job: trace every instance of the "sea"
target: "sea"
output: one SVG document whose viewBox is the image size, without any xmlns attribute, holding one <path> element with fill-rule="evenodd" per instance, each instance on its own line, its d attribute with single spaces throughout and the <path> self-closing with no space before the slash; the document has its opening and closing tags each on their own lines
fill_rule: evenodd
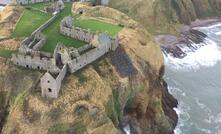
<svg viewBox="0 0 221 134">
<path fill-rule="evenodd" d="M 175 58 L 169 55 L 164 56 L 166 68 L 165 79 L 167 81 L 169 88 L 169 92 L 176 98 L 177 98 L 179 103 L 177 108 L 175 108 L 179 118 L 177 126 L 175 130 L 174 129 L 175 134 L 221 134 L 221 23 L 218 23 L 209 25 L 206 26 L 193 28 L 204 33 L 208 36 L 203 43 L 203 47 L 197 47 L 201 45 L 192 43 L 197 49 L 196 51 L 191 51 L 191 49 L 187 47 L 183 47 L 182 50 L 188 55 L 182 59 Z"/>
<path fill-rule="evenodd" d="M 0 10 L 1 12 L 4 8 L 4 6 L 0 6 Z"/>
</svg>

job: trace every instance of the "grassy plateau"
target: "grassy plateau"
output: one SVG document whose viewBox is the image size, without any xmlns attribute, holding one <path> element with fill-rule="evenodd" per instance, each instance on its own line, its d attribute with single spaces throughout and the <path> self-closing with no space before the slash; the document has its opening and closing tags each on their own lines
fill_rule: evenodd
<svg viewBox="0 0 221 134">
<path fill-rule="evenodd" d="M 113 37 L 123 28 L 117 25 L 112 24 L 100 21 L 91 19 L 84 19 L 76 18 L 74 22 L 74 25 L 78 27 L 86 29 L 91 29 L 89 30 L 101 33 L 105 32 L 109 33 L 110 36 Z"/>
<path fill-rule="evenodd" d="M 30 5 L 25 9 L 23 14 L 21 18 L 17 24 L 15 29 L 11 36 L 14 38 L 21 37 L 26 37 L 30 36 L 33 31 L 43 24 L 51 17 L 53 16 L 50 16 L 52 15 L 39 11 L 45 9 L 43 8 L 47 6 L 51 3 L 47 2 L 49 3 L 39 3 Z M 77 48 L 82 46 L 87 43 L 82 41 L 71 38 L 60 34 L 59 30 L 60 24 L 63 18 L 69 15 L 72 15 L 71 9 L 72 7 L 72 3 L 65 3 L 65 7 L 57 17 L 47 28 L 43 30 L 43 33 L 46 37 L 46 41 L 45 45 L 41 48 L 41 51 L 49 52 L 53 52 L 58 42 L 64 43 L 63 44 L 68 47 L 73 47 Z M 114 37 L 122 28 L 120 26 L 100 21 L 92 19 L 82 19 L 79 15 L 75 16 L 75 20 L 74 25 L 81 28 L 85 29 L 89 29 L 92 31 L 100 33 L 107 32 L 109 33 L 111 37 Z"/>
<path fill-rule="evenodd" d="M 51 15 L 35 10 L 29 9 L 25 9 L 23 14 L 16 26 L 16 27 L 14 31 L 11 36 L 12 38 L 21 37 L 26 37 L 30 36 L 33 31 L 35 30 L 45 22 L 51 17 Z"/>
<path fill-rule="evenodd" d="M 58 42 L 62 42 L 65 46 L 70 47 L 75 47 L 77 48 L 83 46 L 85 43 L 79 40 L 76 40 L 72 38 L 64 36 L 65 35 L 60 34 L 59 30 L 60 24 L 63 18 L 69 15 L 71 15 L 71 11 L 72 3 L 65 3 L 65 7 L 58 16 L 52 24 L 47 27 L 43 32 L 47 39 L 46 43 L 42 48 L 41 50 L 44 51 L 49 52 L 53 52 Z"/>
</svg>

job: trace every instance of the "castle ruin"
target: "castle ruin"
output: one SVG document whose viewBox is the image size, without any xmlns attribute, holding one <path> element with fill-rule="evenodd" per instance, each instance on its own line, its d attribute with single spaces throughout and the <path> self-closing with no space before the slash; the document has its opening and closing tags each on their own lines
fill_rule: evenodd
<svg viewBox="0 0 221 134">
<path fill-rule="evenodd" d="M 57 0 L 16 0 L 17 3 L 21 5 L 26 5 L 38 3 L 47 2 L 52 2 Z M 70 2 L 73 0 L 62 0 L 65 2 Z"/>
<path fill-rule="evenodd" d="M 55 14 L 51 19 L 41 26 L 22 42 L 20 47 L 17 53 L 13 54 L 11 60 L 15 65 L 21 66 L 27 68 L 47 71 L 40 79 L 41 92 L 43 97 L 57 98 L 61 87 L 62 82 L 68 72 L 73 73 L 81 69 L 87 65 L 95 61 L 102 56 L 111 51 L 115 51 L 118 46 L 118 38 L 112 39 L 107 33 L 103 33 L 99 34 L 91 31 L 74 26 L 74 21 L 71 16 L 65 17 L 62 21 L 60 25 L 60 33 L 66 36 L 86 42 L 84 46 L 77 48 L 70 47 L 70 48 L 65 47 L 62 43 L 58 43 L 55 49 L 53 54 L 45 52 L 40 51 L 43 45 L 47 45 L 45 43 L 46 39 L 42 33 L 41 34 L 42 30 L 46 28 L 56 17 Z"/>
</svg>

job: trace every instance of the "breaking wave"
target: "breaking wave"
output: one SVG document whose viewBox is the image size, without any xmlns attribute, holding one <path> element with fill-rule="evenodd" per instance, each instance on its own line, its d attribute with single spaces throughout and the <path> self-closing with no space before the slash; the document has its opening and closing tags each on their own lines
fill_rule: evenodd
<svg viewBox="0 0 221 134">
<path fill-rule="evenodd" d="M 221 49 L 217 44 L 217 43 L 212 40 L 208 38 L 207 37 L 201 46 L 201 47 L 194 51 L 191 51 L 191 49 L 187 47 L 185 47 L 181 48 L 183 52 L 185 52 L 187 55 L 183 58 L 182 59 L 173 57 L 169 53 L 166 57 L 164 54 L 165 61 L 169 68 L 172 68 L 176 70 L 189 71 L 195 71 L 199 69 L 204 66 L 206 67 L 210 67 L 216 65 L 218 61 L 221 61 Z M 197 46 L 196 44 L 195 46 Z M 199 44 L 198 45 L 199 47 Z"/>
<path fill-rule="evenodd" d="M 190 106 L 189 106 L 186 104 L 181 100 L 180 99 L 178 107 L 173 109 L 175 110 L 177 114 L 179 119 L 178 122 L 178 123 L 175 129 L 174 128 L 174 133 L 177 134 L 186 134 L 182 131 L 185 126 L 186 128 L 186 124 L 189 122 L 190 118 L 189 112 L 190 110 Z M 168 88 L 170 93 L 177 97 L 179 96 L 180 98 L 185 97 L 187 96 L 183 94 L 185 94 L 185 92 L 184 91 L 178 88 L 169 86 Z"/>
<path fill-rule="evenodd" d="M 123 128 L 124 132 L 127 134 L 131 134 L 131 132 L 129 124 L 127 126 Z"/>
<path fill-rule="evenodd" d="M 183 99 L 191 99 L 192 97 L 182 96 L 184 95 L 182 95 L 184 91 L 178 88 L 169 86 L 169 92 L 170 92 L 175 96 L 179 98 L 182 98 L 179 100 L 179 104 L 177 108 L 174 108 L 179 118 L 178 123 L 174 131 L 174 134 L 186 134 L 190 132 L 193 128 L 197 129 L 198 133 L 213 134 L 220 134 L 221 132 L 221 113 L 215 114 L 213 113 L 211 109 L 209 109 L 206 105 L 201 102 L 199 98 L 197 98 L 193 97 L 192 105 L 186 103 Z M 193 117 L 192 113 L 191 113 L 194 107 L 197 108 L 201 109 L 200 111 L 202 112 L 203 118 L 199 119 L 202 121 L 200 121 L 202 124 L 198 123 L 192 119 Z M 206 124 L 206 126 L 210 126 L 213 125 L 213 127 L 206 128 L 202 127 L 202 125 L 203 124 Z"/>
<path fill-rule="evenodd" d="M 205 30 L 211 29 L 218 28 L 216 27 L 221 27 L 221 23 L 218 22 L 218 23 L 208 26 L 203 26 L 193 28 L 195 29 L 199 29 L 197 30 L 203 29 L 207 29 Z"/>
<path fill-rule="evenodd" d="M 170 93 L 177 98 L 179 103 L 178 107 L 174 109 L 178 115 L 179 120 L 176 128 L 174 131 L 175 134 L 187 134 L 191 133 L 196 134 L 221 134 L 221 113 L 219 105 L 219 96 L 220 90 L 219 77 L 220 71 L 215 69 L 219 69 L 221 60 L 221 23 L 220 23 L 209 26 L 204 27 L 200 27 L 194 28 L 206 34 L 207 36 L 202 44 L 198 44 L 190 43 L 194 47 L 194 51 L 186 45 L 179 45 L 181 46 L 186 46 L 179 49 L 186 53 L 186 57 L 182 58 L 183 59 L 176 58 L 166 53 L 164 56 L 167 70 L 165 78 L 168 84 L 168 88 Z M 209 74 L 206 73 L 204 74 L 200 72 L 207 69 Z M 210 67 L 214 72 L 210 74 Z M 195 81 L 195 85 L 190 81 L 192 80 Z M 214 73 L 218 74 L 215 77 Z"/>
<path fill-rule="evenodd" d="M 0 10 L 1 12 L 4 8 L 4 6 L 0 6 Z"/>
</svg>

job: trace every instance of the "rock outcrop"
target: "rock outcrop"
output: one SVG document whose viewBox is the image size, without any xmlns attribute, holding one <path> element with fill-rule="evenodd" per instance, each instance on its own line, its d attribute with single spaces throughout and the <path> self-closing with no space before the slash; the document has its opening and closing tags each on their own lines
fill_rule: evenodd
<svg viewBox="0 0 221 134">
<path fill-rule="evenodd" d="M 37 133 L 41 134 L 72 133 L 81 134 L 79 133 L 100 134 L 117 134 L 121 133 L 120 129 L 130 124 L 132 133 L 162 134 L 171 134 L 177 122 L 177 116 L 173 108 L 177 106 L 177 101 L 168 93 L 167 86 L 163 79 L 164 71 L 164 63 L 162 54 L 159 46 L 154 42 L 154 38 L 140 25 L 126 15 L 108 7 L 87 7 L 76 2 L 73 8 L 73 12 L 77 13 L 82 12 L 82 6 L 85 9 L 81 17 L 91 17 L 94 19 L 99 19 L 126 26 L 123 30 L 119 32 L 120 46 L 116 51 L 108 54 L 79 72 L 68 76 L 65 80 L 60 96 L 56 99 L 51 100 L 42 98 L 40 95 L 37 79 L 42 75 L 38 72 L 29 71 L 9 65 L 5 74 L 0 78 L 6 80 L 5 86 L 0 86 L 2 91 L 6 91 L 11 92 L 16 91 L 13 96 L 8 98 L 15 98 L 10 104 L 8 117 L 2 132 L 3 134 L 18 133 L 26 134 Z M 4 79 L 6 75 L 11 79 Z M 25 77 L 20 75 L 27 75 Z"/>
</svg>

